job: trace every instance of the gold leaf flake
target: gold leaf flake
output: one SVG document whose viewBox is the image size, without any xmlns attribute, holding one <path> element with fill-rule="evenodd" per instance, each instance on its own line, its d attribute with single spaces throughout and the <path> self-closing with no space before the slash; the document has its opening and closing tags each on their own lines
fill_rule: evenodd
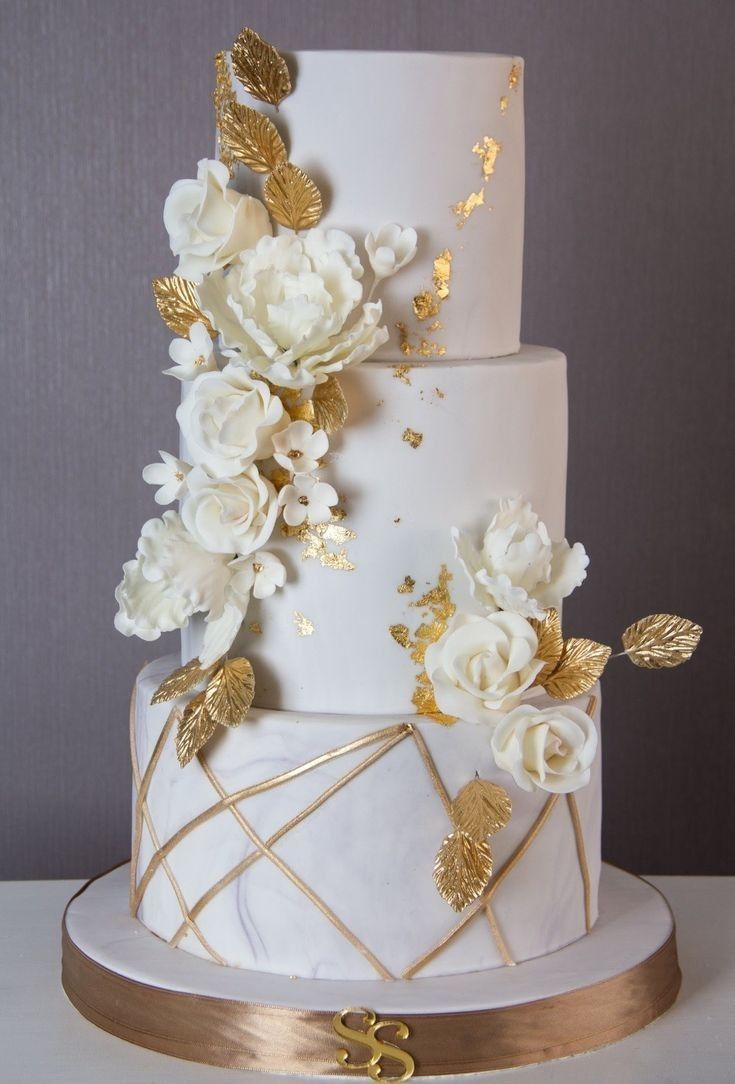
<svg viewBox="0 0 735 1084">
<path fill-rule="evenodd" d="M 477 842 L 464 831 L 459 830 L 452 833 L 445 838 L 436 857 L 433 875 L 434 882 L 441 896 L 456 912 L 460 912 L 470 903 L 481 895 L 492 874 L 492 856 L 487 842 Z"/>
<path fill-rule="evenodd" d="M 507 95 L 502 95 L 499 101 L 501 115 L 507 112 L 509 100 Z"/>
<path fill-rule="evenodd" d="M 310 636 L 314 633 L 315 627 L 311 620 L 302 613 L 298 611 L 294 611 L 293 618 L 298 635 L 303 637 Z"/>
<path fill-rule="evenodd" d="M 417 449 L 423 441 L 423 434 L 414 430 L 407 426 L 402 435 L 402 440 L 410 445 L 413 449 Z"/>
<path fill-rule="evenodd" d="M 512 802 L 506 791 L 500 786 L 476 777 L 462 788 L 452 804 L 452 813 L 455 824 L 476 842 L 482 842 L 490 835 L 499 831 L 507 825 L 512 815 Z"/>
<path fill-rule="evenodd" d="M 324 383 L 316 385 L 312 397 L 304 402 L 287 408 L 293 420 L 299 419 L 308 421 L 317 429 L 322 429 L 329 434 L 335 433 L 345 425 L 348 414 L 348 406 L 340 384 L 336 376 L 330 376 Z"/>
<path fill-rule="evenodd" d="M 303 170 L 289 162 L 285 162 L 271 174 L 265 184 L 263 192 L 264 202 L 275 221 L 284 226 L 296 230 L 308 229 L 316 225 L 321 217 L 323 209 L 321 194 L 313 181 Z"/>
<path fill-rule="evenodd" d="M 227 147 L 223 145 L 220 134 L 223 115 L 226 108 L 237 100 L 232 86 L 225 52 L 218 52 L 215 57 L 215 68 L 216 78 L 213 99 L 218 136 L 219 150 L 219 158 L 228 169 L 232 177 L 234 169 L 234 158 Z"/>
<path fill-rule="evenodd" d="M 348 558 L 345 545 L 357 537 L 356 531 L 340 523 L 346 517 L 342 508 L 335 508 L 328 522 L 316 525 L 306 523 L 294 528 L 282 523 L 281 532 L 286 537 L 295 537 L 303 545 L 302 560 L 313 559 L 319 560 L 323 567 L 343 571 L 353 571 L 356 567 Z M 342 547 L 337 549 L 329 547 Z"/>
<path fill-rule="evenodd" d="M 248 630 L 253 634 L 257 635 L 261 635 L 263 630 L 261 624 L 257 622 L 251 622 L 248 626 Z"/>
<path fill-rule="evenodd" d="M 432 685 L 418 679 L 412 698 L 412 702 L 418 714 L 429 718 L 445 726 L 450 726 L 458 721 L 457 717 L 452 716 L 442 712 L 437 706 Z"/>
<path fill-rule="evenodd" d="M 452 254 L 449 249 L 445 249 L 433 260 L 433 266 L 432 281 L 438 298 L 443 301 L 449 296 L 450 289 Z"/>
<path fill-rule="evenodd" d="M 545 681 L 543 686 L 550 696 L 563 700 L 570 699 L 589 691 L 601 675 L 612 651 L 609 647 L 587 639 L 572 638 L 565 641 L 560 661 L 551 676 Z"/>
<path fill-rule="evenodd" d="M 206 316 L 201 311 L 195 284 L 178 276 L 172 276 L 152 279 L 152 288 L 157 309 L 164 322 L 176 335 L 186 337 L 193 323 L 199 321 L 203 322 L 209 334 L 214 338 L 216 333 Z"/>
<path fill-rule="evenodd" d="M 403 648 L 409 648 L 411 645 L 410 633 L 408 627 L 404 624 L 395 624 L 390 626 L 389 631 L 394 640 Z"/>
<path fill-rule="evenodd" d="M 508 88 L 511 90 L 517 91 L 520 81 L 522 70 L 521 63 L 514 61 L 511 67 L 508 78 Z"/>
<path fill-rule="evenodd" d="M 208 671 L 201 668 L 198 658 L 193 658 L 189 662 L 173 671 L 156 689 L 151 700 L 152 705 L 170 701 L 179 697 L 204 680 Z"/>
<path fill-rule="evenodd" d="M 439 399 L 443 399 L 445 398 L 445 394 L 440 388 L 436 387 L 434 391 L 436 395 Z"/>
<path fill-rule="evenodd" d="M 403 594 L 409 594 L 413 592 L 415 588 L 415 579 L 408 574 L 397 588 L 398 593 Z"/>
<path fill-rule="evenodd" d="M 439 302 L 436 296 L 428 290 L 423 290 L 413 298 L 412 307 L 415 315 L 420 321 L 436 316 L 439 311 Z"/>
<path fill-rule="evenodd" d="M 542 685 L 549 678 L 556 668 L 560 660 L 563 649 L 563 642 L 561 624 L 558 611 L 552 608 L 547 611 L 544 621 L 530 619 L 530 623 L 538 636 L 538 645 L 535 657 L 544 661 L 545 665 L 543 669 L 537 677 L 535 684 Z"/>
<path fill-rule="evenodd" d="M 234 74 L 252 97 L 276 106 L 290 93 L 292 88 L 290 76 L 286 62 L 277 50 L 250 28 L 243 28 L 232 47 L 232 64 Z"/>
<path fill-rule="evenodd" d="M 702 627 L 687 619 L 672 614 L 655 614 L 643 618 L 628 627 L 622 635 L 622 643 L 628 656 L 634 664 L 640 667 L 653 669 L 674 667 L 689 660 L 698 644 L 702 634 Z"/>
<path fill-rule="evenodd" d="M 455 612 L 456 608 L 451 599 L 449 585 L 453 576 L 443 564 L 440 570 L 437 585 L 431 588 L 420 598 L 410 604 L 416 609 L 429 609 L 438 620 L 448 623 Z"/>
<path fill-rule="evenodd" d="M 399 346 L 402 353 L 408 357 L 416 355 L 427 359 L 446 356 L 446 346 L 431 342 L 424 338 L 420 338 L 417 343 L 412 342 L 404 322 L 397 322 L 396 325 L 399 335 Z"/>
<path fill-rule="evenodd" d="M 205 693 L 200 693 L 197 697 L 193 698 L 186 707 L 179 720 L 175 744 L 178 761 L 182 768 L 189 763 L 215 732 L 217 724 L 209 714 L 205 704 Z"/>
<path fill-rule="evenodd" d="M 458 220 L 456 224 L 458 228 L 462 228 L 473 212 L 480 206 L 484 205 L 484 195 L 485 191 L 484 186 L 477 192 L 471 192 L 467 198 L 458 202 L 452 206 L 453 213 L 457 216 Z"/>
<path fill-rule="evenodd" d="M 255 679 L 250 662 L 242 657 L 227 660 L 218 666 L 209 680 L 205 692 L 205 706 L 212 719 L 218 724 L 230 727 L 237 727 L 243 722 L 252 703 L 255 690 Z"/>
<path fill-rule="evenodd" d="M 274 171 L 287 160 L 286 148 L 275 126 L 269 118 L 252 108 L 234 102 L 223 108 L 219 128 L 222 147 L 228 155 L 257 173 L 265 173 Z"/>
<path fill-rule="evenodd" d="M 412 384 L 409 376 L 412 366 L 405 364 L 399 364 L 394 366 L 393 367 L 394 371 L 393 373 L 394 377 L 403 383 L 410 386 Z"/>
<path fill-rule="evenodd" d="M 472 149 L 472 153 L 476 154 L 481 158 L 483 175 L 487 180 L 494 172 L 497 159 L 502 150 L 502 144 L 493 137 L 485 135 L 482 141 L 475 144 Z"/>
</svg>

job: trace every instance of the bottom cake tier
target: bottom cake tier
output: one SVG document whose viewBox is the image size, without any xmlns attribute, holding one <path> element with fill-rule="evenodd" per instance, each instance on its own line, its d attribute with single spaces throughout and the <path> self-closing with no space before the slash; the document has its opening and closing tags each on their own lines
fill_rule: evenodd
<svg viewBox="0 0 735 1084">
<path fill-rule="evenodd" d="M 462 722 L 449 727 L 417 717 L 318 715 L 252 708 L 247 724 L 218 734 L 198 757 L 181 769 L 175 751 L 176 722 L 187 699 L 151 706 L 153 691 L 177 663 L 169 657 L 149 664 L 138 677 L 132 703 L 131 732 L 134 790 L 130 912 L 160 938 L 191 953 L 230 966 L 296 977 L 342 980 L 391 979 L 449 975 L 501 967 L 553 952 L 588 933 L 597 918 L 600 865 L 601 782 L 599 752 L 588 785 L 570 796 L 520 790 L 493 762 L 486 728 Z M 514 804 L 510 823 L 492 839 L 494 874 L 482 895 L 457 915 L 439 895 L 432 877 L 435 854 L 451 827 L 448 802 L 475 773 L 506 788 Z M 599 730 L 600 693 L 597 687 L 574 703 L 589 712 Z"/>
</svg>

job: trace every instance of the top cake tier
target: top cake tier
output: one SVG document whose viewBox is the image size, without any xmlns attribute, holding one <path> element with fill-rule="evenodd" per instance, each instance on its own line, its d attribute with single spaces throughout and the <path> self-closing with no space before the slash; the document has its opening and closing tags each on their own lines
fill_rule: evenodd
<svg viewBox="0 0 735 1084">
<path fill-rule="evenodd" d="M 325 197 L 325 212 L 320 225 L 337 227 L 359 237 L 387 222 L 416 227 L 419 253 L 409 269 L 381 284 L 385 323 L 391 335 L 375 359 L 402 360 L 409 355 L 455 359 L 491 358 L 516 353 L 519 347 L 522 271 L 524 176 L 523 70 L 521 59 L 500 55 L 341 51 L 310 51 L 286 54 L 295 90 L 276 109 L 251 98 L 236 79 L 231 80 L 239 101 L 270 115 L 287 143 L 289 157 L 315 179 Z M 259 179 L 242 168 L 236 186 L 259 195 Z"/>
</svg>

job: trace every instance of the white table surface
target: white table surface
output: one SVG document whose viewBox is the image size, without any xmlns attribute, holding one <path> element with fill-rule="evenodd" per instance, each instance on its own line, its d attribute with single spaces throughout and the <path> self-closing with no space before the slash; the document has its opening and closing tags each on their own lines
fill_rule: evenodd
<svg viewBox="0 0 735 1084">
<path fill-rule="evenodd" d="M 205 1084 L 245 1078 L 263 1084 L 263 1073 L 219 1069 L 180 1061 L 128 1044 L 105 1033 L 83 1019 L 66 1000 L 60 985 L 60 921 L 63 907 L 81 883 L 73 881 L 0 883 L 0 1080 L 5 1084 Z M 472 1084 L 513 1080 L 518 1084 L 695 1084 L 731 1084 L 735 1079 L 735 878 L 653 877 L 649 880 L 665 893 L 676 916 L 680 962 L 685 980 L 676 1006 L 645 1030 L 601 1051 L 535 1067 L 471 1076 Z"/>
</svg>

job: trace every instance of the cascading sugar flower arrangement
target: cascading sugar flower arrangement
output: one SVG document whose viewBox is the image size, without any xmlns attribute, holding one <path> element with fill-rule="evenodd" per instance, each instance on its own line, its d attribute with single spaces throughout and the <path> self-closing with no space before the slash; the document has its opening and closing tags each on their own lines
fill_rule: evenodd
<svg viewBox="0 0 735 1084">
<path fill-rule="evenodd" d="M 225 659 L 243 623 L 251 596 L 263 600 L 285 586 L 286 566 L 270 547 L 279 521 L 288 529 L 328 523 L 339 500 L 334 486 L 325 478 L 330 435 L 344 424 L 348 408 L 337 375 L 369 358 L 387 339 L 377 287 L 411 261 L 416 251 L 416 231 L 394 224 L 382 225 L 363 240 L 373 279 L 368 295 L 363 288 L 365 269 L 355 238 L 338 228 L 319 228 L 323 200 L 312 179 L 288 160 L 284 140 L 266 114 L 237 103 L 222 73 L 223 58 L 218 56 L 215 99 L 222 161 L 201 159 L 195 178 L 176 181 L 164 203 L 164 223 L 177 264 L 172 277 L 153 280 L 158 311 L 176 337 L 168 348 L 172 366 L 163 371 L 185 386 L 176 415 L 182 442 L 182 459 L 165 451 L 142 472 L 160 505 L 180 502 L 180 512 L 170 510 L 144 524 L 135 558 L 124 565 L 115 625 L 124 634 L 155 641 L 163 632 L 184 628 L 193 614 L 205 614 L 205 631 L 201 655 L 173 673 L 156 693 L 159 700 L 173 699 L 206 682 L 206 689 L 186 705 L 176 745 L 181 763 L 187 763 L 220 724 L 238 725 L 253 700 L 255 679 L 247 659 Z M 233 72 L 253 97 L 276 105 L 292 88 L 286 63 L 274 48 L 246 29 L 233 48 Z M 236 162 L 266 177 L 262 200 L 238 192 L 231 184 Z"/>
</svg>

